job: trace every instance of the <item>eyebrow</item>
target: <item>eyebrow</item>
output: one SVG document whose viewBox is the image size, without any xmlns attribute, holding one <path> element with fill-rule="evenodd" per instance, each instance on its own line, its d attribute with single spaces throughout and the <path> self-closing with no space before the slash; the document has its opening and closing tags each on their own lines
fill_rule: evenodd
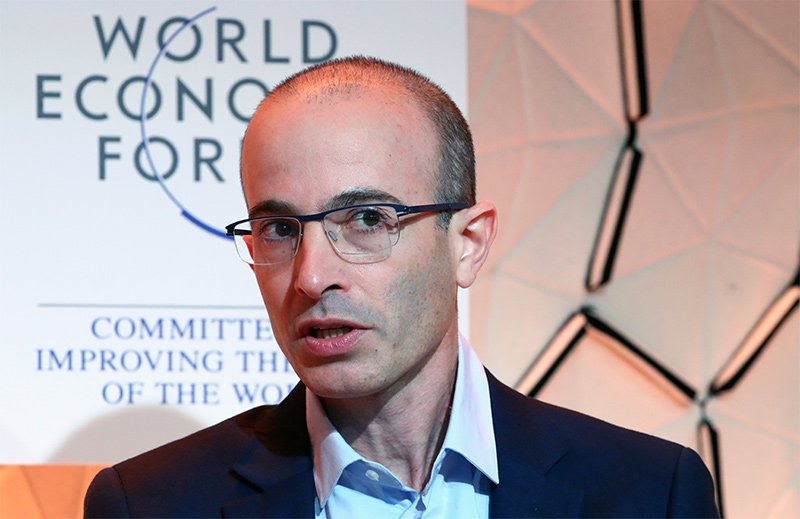
<svg viewBox="0 0 800 519">
<path fill-rule="evenodd" d="M 259 202 L 249 209 L 248 213 L 251 218 L 259 216 L 287 214 L 296 214 L 300 211 L 292 204 L 278 200 L 270 199 Z"/>
<path fill-rule="evenodd" d="M 373 202 L 383 202 L 396 203 L 400 204 L 401 202 L 398 198 L 385 191 L 369 188 L 353 188 L 336 195 L 323 204 L 318 210 L 324 211 L 354 205 Z"/>
<path fill-rule="evenodd" d="M 373 202 L 378 203 L 382 202 L 402 204 L 401 200 L 387 192 L 371 188 L 353 188 L 344 191 L 332 197 L 315 209 L 320 212 L 355 205 Z M 250 218 L 261 216 L 276 215 L 296 215 L 300 214 L 299 208 L 293 204 L 285 201 L 273 199 L 270 199 L 259 202 L 248 210 Z"/>
</svg>

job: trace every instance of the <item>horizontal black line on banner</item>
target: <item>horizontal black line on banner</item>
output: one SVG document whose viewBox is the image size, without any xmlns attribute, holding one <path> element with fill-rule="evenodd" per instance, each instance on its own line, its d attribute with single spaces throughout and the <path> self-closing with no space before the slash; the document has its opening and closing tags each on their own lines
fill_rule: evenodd
<svg viewBox="0 0 800 519">
<path fill-rule="evenodd" d="M 38 303 L 37 306 L 44 308 L 109 308 L 128 309 L 132 308 L 137 309 L 196 309 L 219 310 L 264 310 L 264 307 L 260 305 L 199 305 L 165 304 L 113 304 L 91 303 Z"/>
</svg>

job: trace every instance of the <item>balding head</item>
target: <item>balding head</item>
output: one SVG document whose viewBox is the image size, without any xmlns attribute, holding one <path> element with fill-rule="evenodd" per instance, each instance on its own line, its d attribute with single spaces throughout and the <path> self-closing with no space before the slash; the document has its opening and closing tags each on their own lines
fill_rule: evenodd
<svg viewBox="0 0 800 519">
<path fill-rule="evenodd" d="M 255 114 L 288 97 L 310 104 L 335 102 L 339 99 L 356 99 L 367 90 L 377 88 L 394 94 L 399 103 L 415 103 L 420 112 L 426 117 L 437 138 L 437 159 L 434 165 L 435 180 L 433 190 L 433 201 L 438 202 L 465 202 L 471 205 L 475 203 L 475 167 L 474 150 L 470 130 L 458 107 L 440 87 L 427 78 L 410 69 L 373 58 L 359 57 L 350 57 L 330 61 L 310 68 L 291 76 L 276 86 L 261 103 Z M 440 217 L 445 224 L 449 219 L 449 213 L 442 213 Z"/>
</svg>

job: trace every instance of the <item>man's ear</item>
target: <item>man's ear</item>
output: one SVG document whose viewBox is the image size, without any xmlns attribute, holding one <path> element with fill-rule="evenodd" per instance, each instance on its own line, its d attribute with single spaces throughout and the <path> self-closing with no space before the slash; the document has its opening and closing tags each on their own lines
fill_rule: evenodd
<svg viewBox="0 0 800 519">
<path fill-rule="evenodd" d="M 472 206 L 455 213 L 451 220 L 449 230 L 452 238 L 455 242 L 453 248 L 457 282 L 460 287 L 466 288 L 472 285 L 480 269 L 486 260 L 491 246 L 496 234 L 497 215 L 495 206 L 489 202 L 479 202 Z"/>
</svg>

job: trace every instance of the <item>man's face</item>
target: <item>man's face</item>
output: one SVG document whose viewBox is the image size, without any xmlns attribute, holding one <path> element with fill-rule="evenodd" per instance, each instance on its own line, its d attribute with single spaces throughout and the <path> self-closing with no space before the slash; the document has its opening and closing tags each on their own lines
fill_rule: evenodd
<svg viewBox="0 0 800 519">
<path fill-rule="evenodd" d="M 449 233 L 437 227 L 435 213 L 404 217 L 399 238 L 388 259 L 372 264 L 350 264 L 338 256 L 325 236 L 320 222 L 306 222 L 299 251 L 293 260 L 283 264 L 253 267 L 278 343 L 302 380 L 319 396 L 334 398 L 360 397 L 388 393 L 404 387 L 421 372 L 428 373 L 443 363 L 430 359 L 454 354 L 457 334 L 455 262 L 450 253 Z M 394 92 L 369 88 L 359 93 L 308 102 L 299 96 L 279 99 L 258 113 L 248 130 L 242 153 L 243 184 L 251 216 L 294 213 L 309 214 L 349 204 L 384 202 L 412 205 L 432 203 L 433 172 L 436 162 L 436 138 L 431 126 L 414 105 Z"/>
</svg>

